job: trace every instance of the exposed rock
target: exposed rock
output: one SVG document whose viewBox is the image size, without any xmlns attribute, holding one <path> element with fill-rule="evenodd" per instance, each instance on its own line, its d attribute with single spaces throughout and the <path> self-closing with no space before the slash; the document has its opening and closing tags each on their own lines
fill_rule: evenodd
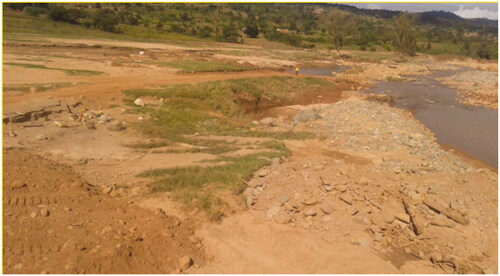
<svg viewBox="0 0 500 276">
<path fill-rule="evenodd" d="M 253 199 L 251 195 L 247 195 L 246 198 L 246 206 L 249 210 L 251 208 L 254 202 L 253 203 Z"/>
<path fill-rule="evenodd" d="M 260 119 L 260 124 L 266 126 L 271 127 L 275 127 L 277 125 L 276 120 L 275 118 L 268 117 L 266 118 L 265 118 L 261 120 Z"/>
<path fill-rule="evenodd" d="M 120 131 L 124 129 L 125 127 L 123 125 L 122 121 L 116 120 L 114 120 L 110 122 L 107 127 L 109 129 L 107 130 L 116 131 Z"/>
<path fill-rule="evenodd" d="M 43 207 L 40 211 L 40 215 L 46 217 L 48 217 L 50 215 L 50 211 L 48 209 L 44 208 Z"/>
<path fill-rule="evenodd" d="M 328 201 L 324 200 L 321 205 L 320 207 L 322 211 L 326 214 L 330 214 L 335 210 L 333 205 Z"/>
<path fill-rule="evenodd" d="M 184 271 L 191 267 L 193 264 L 193 260 L 188 256 L 184 256 L 179 259 L 179 267 L 181 271 Z"/>
<path fill-rule="evenodd" d="M 284 211 L 280 211 L 273 216 L 274 221 L 280 224 L 286 224 L 290 222 L 291 220 L 291 216 L 284 212 Z"/>
<path fill-rule="evenodd" d="M 135 105 L 143 107 L 144 105 L 145 107 L 145 103 L 142 99 L 138 98 L 134 101 L 134 103 Z"/>
<path fill-rule="evenodd" d="M 112 120 L 113 119 L 109 116 L 104 114 L 100 116 L 99 116 L 98 120 L 102 123 L 106 123 Z"/>
<path fill-rule="evenodd" d="M 353 203 L 353 200 L 351 196 L 349 194 L 343 193 L 342 195 L 341 193 L 340 199 L 346 203 L 350 205 L 354 204 Z"/>
<path fill-rule="evenodd" d="M 302 211 L 302 212 L 304 216 L 315 216 L 317 214 L 316 210 L 315 210 L 312 208 L 307 208 Z"/>
<path fill-rule="evenodd" d="M 103 194 L 109 194 L 113 189 L 113 187 L 107 186 L 109 187 L 105 187 L 102 191 Z"/>
<path fill-rule="evenodd" d="M 48 139 L 44 134 L 40 134 L 34 137 L 36 138 L 34 139 L 39 140 L 47 140 Z"/>
<path fill-rule="evenodd" d="M 271 170 L 267 167 L 262 169 L 258 172 L 259 177 L 264 177 L 268 175 L 270 172 L 271 174 Z"/>
</svg>

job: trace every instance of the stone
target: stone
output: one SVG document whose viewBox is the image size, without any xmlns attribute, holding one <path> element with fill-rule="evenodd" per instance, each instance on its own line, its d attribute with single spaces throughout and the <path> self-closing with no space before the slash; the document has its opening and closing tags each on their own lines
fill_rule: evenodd
<svg viewBox="0 0 500 276">
<path fill-rule="evenodd" d="M 40 211 L 41 216 L 48 217 L 50 214 L 49 210 L 45 208 L 42 208 Z"/>
<path fill-rule="evenodd" d="M 350 205 L 354 204 L 353 203 L 353 200 L 351 196 L 348 194 L 344 194 L 346 193 L 342 194 L 341 193 L 340 199 L 346 203 Z"/>
<path fill-rule="evenodd" d="M 274 215 L 273 218 L 276 223 L 282 224 L 286 224 L 290 222 L 291 220 L 291 216 L 284 212 L 284 211 L 280 211 Z"/>
<path fill-rule="evenodd" d="M 337 185 L 339 186 L 335 186 L 335 189 L 338 191 L 342 192 L 346 192 L 347 190 L 347 185 Z"/>
<path fill-rule="evenodd" d="M 17 180 L 15 181 L 13 181 L 11 185 L 12 190 L 17 189 L 28 187 L 29 186 L 25 183 L 21 181 Z"/>
<path fill-rule="evenodd" d="M 370 183 L 370 179 L 366 177 L 363 177 L 359 178 L 356 182 L 357 184 L 362 185 L 364 186 L 369 184 Z"/>
<path fill-rule="evenodd" d="M 9 130 L 7 134 L 9 137 L 15 137 L 18 135 L 16 133 L 11 130 Z"/>
<path fill-rule="evenodd" d="M 271 166 L 274 167 L 278 167 L 280 164 L 280 158 L 274 158 L 273 157 Z"/>
<path fill-rule="evenodd" d="M 134 101 L 134 103 L 135 105 L 143 107 L 144 105 L 145 107 L 145 103 L 142 99 L 138 98 Z"/>
<path fill-rule="evenodd" d="M 86 128 L 89 129 L 96 129 L 95 122 L 91 121 L 86 121 L 85 124 Z"/>
<path fill-rule="evenodd" d="M 370 247 L 372 243 L 373 242 L 371 237 L 368 233 L 361 231 L 354 231 L 349 234 L 349 239 L 351 243 L 351 244 L 358 245 L 359 245 L 366 248 Z"/>
<path fill-rule="evenodd" d="M 33 212 L 30 214 L 31 218 L 35 218 L 39 215 L 35 212 Z"/>
<path fill-rule="evenodd" d="M 114 120 L 110 122 L 108 126 L 107 125 L 108 130 L 115 131 L 120 131 L 124 129 L 123 122 L 118 120 Z"/>
<path fill-rule="evenodd" d="M 271 218 L 280 211 L 280 207 L 276 206 L 272 206 L 274 207 L 270 207 L 267 212 L 268 217 Z"/>
<path fill-rule="evenodd" d="M 269 168 L 265 168 L 261 169 L 258 173 L 259 178 L 260 177 L 264 177 L 268 175 L 271 171 Z"/>
<path fill-rule="evenodd" d="M 40 134 L 34 137 L 36 138 L 34 139 L 39 140 L 47 140 L 48 139 L 44 134 Z"/>
<path fill-rule="evenodd" d="M 333 205 L 329 202 L 325 200 L 326 201 L 323 201 L 320 207 L 322 211 L 326 214 L 330 214 L 335 210 Z"/>
<path fill-rule="evenodd" d="M 109 116 L 104 114 L 100 116 L 99 116 L 98 120 L 103 123 L 106 123 L 111 121 L 113 119 Z"/>
<path fill-rule="evenodd" d="M 276 120 L 275 118 L 267 117 L 263 119 L 258 122 L 262 125 L 268 126 L 270 127 L 274 127 L 278 124 L 276 124 Z"/>
<path fill-rule="evenodd" d="M 308 206 L 312 206 L 317 204 L 318 202 L 319 204 L 319 200 L 318 199 L 313 197 L 309 197 L 309 198 L 304 199 L 300 202 L 303 202 L 301 203 Z"/>
<path fill-rule="evenodd" d="M 102 193 L 104 194 L 108 194 L 114 189 L 111 187 L 105 187 L 104 189 L 103 187 Z"/>
<path fill-rule="evenodd" d="M 247 195 L 246 198 L 246 205 L 249 210 L 252 206 L 254 202 L 252 197 L 251 195 Z"/>
<path fill-rule="evenodd" d="M 309 216 L 315 216 L 317 214 L 316 210 L 315 210 L 311 208 L 305 208 L 302 212 L 304 216 L 308 217 Z"/>
<path fill-rule="evenodd" d="M 190 236 L 189 239 L 190 243 L 195 244 L 197 244 L 201 241 L 195 236 Z"/>
<path fill-rule="evenodd" d="M 181 271 L 184 271 L 191 267 L 193 264 L 193 260 L 188 256 L 184 256 L 179 259 L 179 267 Z"/>
</svg>

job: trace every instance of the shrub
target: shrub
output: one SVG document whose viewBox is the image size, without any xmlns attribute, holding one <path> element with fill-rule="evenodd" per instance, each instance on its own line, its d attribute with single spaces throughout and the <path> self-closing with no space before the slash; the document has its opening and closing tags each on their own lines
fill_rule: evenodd
<svg viewBox="0 0 500 276">
<path fill-rule="evenodd" d="M 96 15 L 94 19 L 94 28 L 102 30 L 108 32 L 119 33 L 119 29 L 118 31 L 117 26 L 118 25 L 120 21 L 118 16 L 111 10 L 107 9 L 104 9 L 99 11 Z"/>
</svg>

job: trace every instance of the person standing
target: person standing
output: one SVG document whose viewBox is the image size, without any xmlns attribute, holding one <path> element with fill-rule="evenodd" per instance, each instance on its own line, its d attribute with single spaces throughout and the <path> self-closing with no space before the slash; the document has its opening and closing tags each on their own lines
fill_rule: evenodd
<svg viewBox="0 0 500 276">
<path fill-rule="evenodd" d="M 295 74 L 298 75 L 299 73 L 299 68 L 297 65 L 295 68 Z"/>
</svg>

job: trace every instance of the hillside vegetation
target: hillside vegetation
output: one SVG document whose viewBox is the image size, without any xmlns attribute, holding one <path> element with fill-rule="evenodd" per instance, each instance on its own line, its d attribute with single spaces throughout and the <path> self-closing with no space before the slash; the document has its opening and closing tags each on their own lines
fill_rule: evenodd
<svg viewBox="0 0 500 276">
<path fill-rule="evenodd" d="M 64 35 L 52 28 L 71 29 L 72 27 L 57 26 L 49 23 L 63 22 L 81 29 L 84 35 L 92 35 L 94 30 L 99 37 L 109 33 L 110 38 L 120 38 L 165 41 L 163 40 L 207 40 L 237 43 L 243 43 L 247 40 L 259 37 L 301 48 L 351 49 L 369 51 L 394 51 L 398 49 L 395 37 L 397 18 L 403 13 L 396 11 L 359 9 L 348 5 L 318 4 L 262 4 L 180 3 L 165 4 L 117 3 L 110 4 L 98 3 L 50 4 L 13 3 L 4 5 L 4 31 L 7 35 L 18 32 L 58 34 Z M 459 55 L 489 59 L 497 59 L 497 21 L 482 19 L 463 19 L 450 12 L 437 11 L 412 14 L 411 26 L 415 34 L 415 43 L 414 47 L 416 52 L 433 54 Z M 65 35 L 76 34 L 69 30 Z M 30 24 L 35 24 L 36 28 L 29 28 Z"/>
</svg>

